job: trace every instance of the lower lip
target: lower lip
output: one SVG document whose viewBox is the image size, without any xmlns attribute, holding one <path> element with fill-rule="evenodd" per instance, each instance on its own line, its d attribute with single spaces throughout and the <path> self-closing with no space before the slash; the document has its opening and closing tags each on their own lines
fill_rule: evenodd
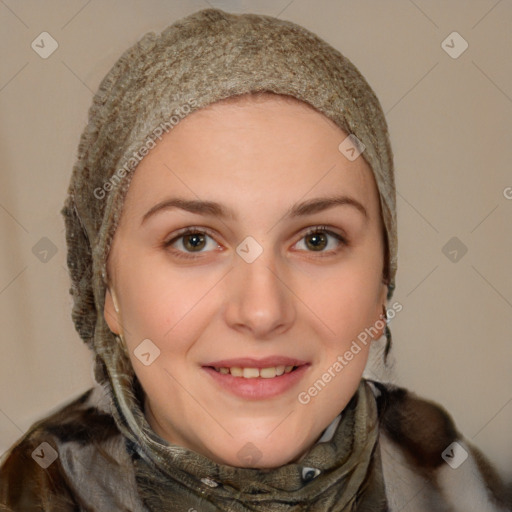
<svg viewBox="0 0 512 512">
<path fill-rule="evenodd" d="M 289 390 L 297 384 L 301 380 L 310 365 L 308 364 L 300 366 L 292 372 L 271 378 L 264 378 L 260 377 L 248 379 L 243 377 L 235 377 L 230 374 L 223 374 L 210 367 L 202 367 L 222 388 L 241 398 L 259 400 L 271 398 L 279 395 Z"/>
</svg>

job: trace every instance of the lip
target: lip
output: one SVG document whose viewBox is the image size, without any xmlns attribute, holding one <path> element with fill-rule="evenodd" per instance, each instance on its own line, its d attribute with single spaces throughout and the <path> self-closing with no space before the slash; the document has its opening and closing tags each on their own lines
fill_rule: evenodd
<svg viewBox="0 0 512 512">
<path fill-rule="evenodd" d="M 299 366 L 294 370 L 288 373 L 268 379 L 260 377 L 254 378 L 235 377 L 230 374 L 223 374 L 208 366 L 201 367 L 213 380 L 220 388 L 246 400 L 259 400 L 268 399 L 282 394 L 294 387 L 302 380 L 310 365 L 309 363 L 292 366 Z M 253 366 L 247 365 L 244 367 L 256 367 L 275 366 L 266 362 L 258 366 Z M 227 366 L 238 366 L 230 362 Z M 219 361 L 218 363 L 225 363 L 228 361 Z M 217 361 L 214 365 L 217 366 Z"/>
<path fill-rule="evenodd" d="M 206 363 L 203 367 L 209 366 L 218 368 L 223 367 L 261 368 L 263 368 L 283 365 L 286 366 L 300 366 L 310 364 L 306 361 L 300 360 L 284 356 L 277 355 L 258 359 L 249 357 L 239 358 L 227 359 Z"/>
</svg>

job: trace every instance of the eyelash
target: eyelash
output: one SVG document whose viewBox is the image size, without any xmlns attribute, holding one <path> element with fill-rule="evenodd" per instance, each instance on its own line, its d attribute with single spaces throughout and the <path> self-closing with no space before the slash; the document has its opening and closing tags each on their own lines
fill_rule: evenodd
<svg viewBox="0 0 512 512">
<path fill-rule="evenodd" d="M 324 233 L 333 237 L 340 243 L 339 247 L 333 250 L 327 251 L 305 251 L 307 252 L 316 253 L 317 256 L 322 257 L 328 257 L 337 254 L 341 249 L 341 248 L 349 246 L 347 239 L 339 234 L 332 231 L 326 226 L 320 225 L 308 229 L 308 231 L 301 237 L 300 241 L 309 236 L 315 234 Z M 163 248 L 169 250 L 172 244 L 188 235 L 195 234 L 206 235 L 213 239 L 214 239 L 214 234 L 205 228 L 190 226 L 177 233 L 173 238 L 163 243 Z M 171 251 L 176 257 L 191 260 L 200 258 L 203 253 L 208 251 L 202 251 L 195 253 L 182 251 L 182 250 L 171 249 Z"/>
</svg>

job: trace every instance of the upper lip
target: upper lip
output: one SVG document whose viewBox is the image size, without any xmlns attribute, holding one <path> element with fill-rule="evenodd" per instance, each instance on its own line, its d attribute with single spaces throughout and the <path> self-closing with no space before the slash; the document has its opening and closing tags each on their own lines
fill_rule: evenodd
<svg viewBox="0 0 512 512">
<path fill-rule="evenodd" d="M 261 368 L 283 366 L 301 366 L 307 364 L 309 362 L 285 356 L 281 356 L 271 356 L 259 359 L 248 357 L 219 360 L 211 362 L 204 365 L 218 368 L 223 367 Z"/>
</svg>

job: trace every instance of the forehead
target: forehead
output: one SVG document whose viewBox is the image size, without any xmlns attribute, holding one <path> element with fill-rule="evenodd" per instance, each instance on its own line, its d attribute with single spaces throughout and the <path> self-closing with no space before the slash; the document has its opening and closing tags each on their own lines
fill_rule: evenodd
<svg viewBox="0 0 512 512">
<path fill-rule="evenodd" d="M 133 205 L 160 200 L 171 193 L 194 199 L 209 199 L 227 204 L 249 206 L 258 202 L 262 208 L 274 203 L 285 208 L 299 199 L 335 193 L 351 194 L 365 205 L 371 216 L 375 216 L 379 207 L 377 190 L 371 169 L 362 156 L 351 162 L 339 151 L 339 146 L 348 135 L 327 117 L 308 104 L 291 97 L 265 93 L 257 95 L 246 95 L 228 98 L 191 113 L 163 137 L 138 166 L 129 189 L 126 202 Z"/>
</svg>

